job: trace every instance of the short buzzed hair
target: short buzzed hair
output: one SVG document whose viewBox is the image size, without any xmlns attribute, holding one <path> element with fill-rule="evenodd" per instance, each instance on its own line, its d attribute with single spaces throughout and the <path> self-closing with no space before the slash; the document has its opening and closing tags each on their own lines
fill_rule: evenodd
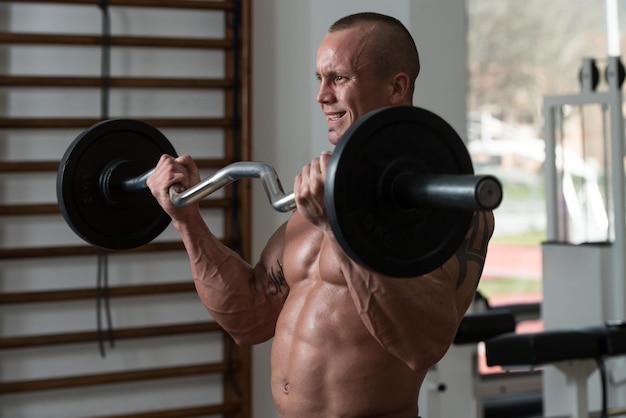
<svg viewBox="0 0 626 418">
<path fill-rule="evenodd" d="M 419 54 L 414 39 L 406 27 L 396 18 L 382 14 L 371 12 L 363 12 L 346 16 L 333 23 L 329 28 L 328 32 L 334 32 L 357 27 L 371 27 L 376 35 L 368 43 L 368 50 L 377 66 L 379 76 L 384 77 L 403 72 L 407 74 L 411 81 L 410 90 L 411 96 L 414 90 L 415 81 L 420 70 Z"/>
</svg>

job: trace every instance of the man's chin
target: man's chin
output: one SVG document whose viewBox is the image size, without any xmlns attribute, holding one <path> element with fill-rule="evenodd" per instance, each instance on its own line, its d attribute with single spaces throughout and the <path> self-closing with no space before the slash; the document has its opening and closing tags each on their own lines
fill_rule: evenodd
<svg viewBox="0 0 626 418">
<path fill-rule="evenodd" d="M 329 133 L 328 138 L 329 142 L 333 145 L 336 145 L 339 141 L 341 139 L 341 135 L 338 134 L 334 131 L 330 132 Z"/>
<path fill-rule="evenodd" d="M 338 129 L 334 128 L 336 129 L 330 129 L 328 133 L 328 138 L 330 143 L 334 145 L 338 143 L 345 131 L 344 129 Z"/>
</svg>

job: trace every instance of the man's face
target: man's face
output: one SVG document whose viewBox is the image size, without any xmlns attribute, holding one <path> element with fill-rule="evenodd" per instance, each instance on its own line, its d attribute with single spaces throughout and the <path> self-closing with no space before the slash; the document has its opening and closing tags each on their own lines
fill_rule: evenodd
<svg viewBox="0 0 626 418">
<path fill-rule="evenodd" d="M 371 110 L 390 105 L 389 96 L 392 91 L 391 85 L 384 80 L 380 80 L 376 75 L 374 64 L 368 52 L 368 34 L 364 29 L 354 28 L 326 34 L 318 47 L 316 61 L 316 74 L 320 83 L 317 99 L 326 118 L 330 142 L 335 146 L 343 134 L 353 122 Z"/>
</svg>

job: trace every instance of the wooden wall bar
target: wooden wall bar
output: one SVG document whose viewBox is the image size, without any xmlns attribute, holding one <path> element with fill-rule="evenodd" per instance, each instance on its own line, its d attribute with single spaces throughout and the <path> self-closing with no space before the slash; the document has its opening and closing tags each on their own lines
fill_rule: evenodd
<svg viewBox="0 0 626 418">
<path fill-rule="evenodd" d="M 201 169 L 210 172 L 236 160 L 245 160 L 250 158 L 250 29 L 251 23 L 250 0 L 232 1 L 176 0 L 109 0 L 106 7 L 177 10 L 194 10 L 198 12 L 223 13 L 225 31 L 222 38 L 177 36 L 113 34 L 106 39 L 111 49 L 144 48 L 158 52 L 162 49 L 177 50 L 224 51 L 223 77 L 208 75 L 204 77 L 137 75 L 114 75 L 105 80 L 97 75 L 26 74 L 0 70 L 0 105 L 6 91 L 44 92 L 62 89 L 70 94 L 75 91 L 97 91 L 104 87 L 114 91 L 217 91 L 223 93 L 223 116 L 144 115 L 140 119 L 159 128 L 202 132 L 208 130 L 222 131 L 223 143 L 211 145 L 223 150 L 223 155 L 214 157 L 199 156 L 196 160 Z M 149 367 L 131 367 L 121 370 L 82 373 L 75 369 L 63 375 L 34 378 L 13 378 L 4 374 L 0 382 L 0 405 L 21 393 L 101 387 L 104 392 L 109 385 L 221 375 L 223 384 L 222 402 L 156 408 L 148 406 L 144 410 L 110 411 L 100 409 L 92 413 L 92 417 L 135 417 L 140 418 L 215 416 L 246 418 L 251 416 L 251 354 L 249 348 L 236 347 L 228 335 L 207 315 L 205 319 L 113 327 L 109 330 L 93 329 L 74 329 L 37 332 L 7 332 L 0 321 L 0 370 L 9 369 L 3 362 L 3 351 L 14 356 L 48 347 L 58 349 L 66 348 L 79 352 L 101 340 L 103 332 L 116 341 L 145 340 L 157 348 L 164 339 L 215 335 L 222 339 L 221 360 Z M 98 257 L 102 250 L 80 243 L 38 244 L 30 245 L 1 245 L 0 259 L 18 267 L 5 271 L 0 269 L 0 310 L 12 318 L 32 307 L 52 307 L 57 311 L 68 305 L 89 303 L 101 297 L 102 289 L 88 286 L 27 288 L 13 291 L 9 271 L 15 271 L 25 259 L 37 263 L 75 263 L 75 257 Z M 244 180 L 240 187 L 228 187 L 218 197 L 210 197 L 200 203 L 204 212 L 222 218 L 223 241 L 248 257 L 250 253 L 250 201 L 249 190 Z M 178 277 L 156 283 L 147 277 L 128 284 L 114 284 L 105 288 L 107 301 L 138 300 L 142 304 L 160 304 L 163 299 L 188 295 L 199 305 L 191 276 L 184 280 Z M 49 48 L 63 47 L 100 48 L 105 35 L 55 32 L 34 33 L 13 28 L 9 30 L 0 26 L 0 48 L 26 47 Z M 99 122 L 99 118 L 82 115 L 36 116 L 3 112 L 0 106 L 0 141 L 11 132 L 22 131 L 81 130 Z M 57 202 L 16 202 L 3 194 L 0 183 L 0 220 L 2 225 L 48 217 L 62 220 Z M 0 174 L 8 179 L 37 175 L 49 179 L 55 177 L 59 159 L 1 159 Z M 146 257 L 155 254 L 176 254 L 186 261 L 186 254 L 180 240 L 163 239 L 126 252 L 106 252 L 112 258 Z M 2 3 L 17 5 L 98 8 L 104 3 L 100 0 L 15 0 Z M 180 342 L 183 350 L 185 339 Z"/>
</svg>

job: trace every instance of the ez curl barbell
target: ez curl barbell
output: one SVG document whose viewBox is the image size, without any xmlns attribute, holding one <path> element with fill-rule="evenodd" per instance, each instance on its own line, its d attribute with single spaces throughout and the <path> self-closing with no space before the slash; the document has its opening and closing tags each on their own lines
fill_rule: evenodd
<svg viewBox="0 0 626 418">
<path fill-rule="evenodd" d="M 460 246 L 470 226 L 474 211 L 496 209 L 502 200 L 502 186 L 495 177 L 488 175 L 474 176 L 471 159 L 462 140 L 447 122 L 432 112 L 416 107 L 389 107 L 371 112 L 357 120 L 345 133 L 333 152 L 327 168 L 325 188 L 325 204 L 329 223 L 339 243 L 350 257 L 364 266 L 393 277 L 413 277 L 429 272 L 443 264 Z M 139 121 L 119 119 L 100 122 L 79 134 L 62 158 L 57 177 L 57 197 L 63 217 L 75 233 L 88 243 L 105 249 L 120 250 L 133 248 L 149 243 L 168 226 L 170 219 L 147 189 L 146 181 L 162 153 L 177 156 L 174 148 L 158 129 Z M 182 192 L 170 188 L 170 198 L 177 207 L 191 205 L 228 184 L 242 178 L 260 178 L 273 209 L 286 213 L 296 207 L 294 194 L 285 194 L 274 167 L 262 162 L 236 162 L 217 171 L 213 176 Z"/>
</svg>

